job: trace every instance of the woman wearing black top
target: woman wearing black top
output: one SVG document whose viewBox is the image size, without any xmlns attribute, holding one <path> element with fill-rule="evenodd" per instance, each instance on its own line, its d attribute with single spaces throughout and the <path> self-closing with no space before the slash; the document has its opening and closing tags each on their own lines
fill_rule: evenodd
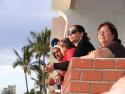
<svg viewBox="0 0 125 94">
<path fill-rule="evenodd" d="M 125 48 L 121 43 L 121 41 L 118 36 L 118 32 L 115 26 L 115 25 L 110 22 L 105 22 L 101 24 L 100 24 L 98 28 L 98 32 L 97 36 L 98 34 L 98 39 L 101 47 L 100 48 L 95 50 L 96 51 L 93 51 L 87 55 L 85 56 L 80 57 L 83 58 L 125 58 Z"/>
<path fill-rule="evenodd" d="M 86 55 L 90 52 L 96 49 L 94 47 L 89 41 L 89 37 L 87 35 L 87 33 L 86 33 L 84 28 L 80 25 L 72 25 L 67 33 L 68 35 L 68 37 L 72 43 L 76 46 L 75 51 L 73 57 L 78 57 Z M 58 70 L 56 69 L 61 70 L 67 70 L 68 66 L 70 61 L 66 62 L 60 63 L 50 63 L 46 66 L 46 70 L 49 72 L 53 70 L 53 69 Z"/>
</svg>

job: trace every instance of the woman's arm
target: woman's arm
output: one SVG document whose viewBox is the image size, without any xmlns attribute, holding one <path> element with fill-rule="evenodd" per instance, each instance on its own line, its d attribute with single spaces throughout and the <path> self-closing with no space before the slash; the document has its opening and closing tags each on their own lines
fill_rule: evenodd
<svg viewBox="0 0 125 94">
<path fill-rule="evenodd" d="M 67 62 L 59 63 L 48 63 L 45 68 L 45 69 L 47 72 L 51 72 L 55 69 L 56 70 L 61 70 L 66 71 L 68 67 L 69 63 L 68 60 Z"/>
<path fill-rule="evenodd" d="M 91 52 L 87 55 L 85 56 L 79 57 L 82 58 L 114 58 L 115 57 L 111 51 L 107 48 L 100 48 L 102 49 L 98 49 Z"/>
<path fill-rule="evenodd" d="M 54 63 L 53 65 L 55 70 L 61 70 L 66 71 L 68 67 L 69 63 L 69 61 L 61 63 Z"/>
</svg>

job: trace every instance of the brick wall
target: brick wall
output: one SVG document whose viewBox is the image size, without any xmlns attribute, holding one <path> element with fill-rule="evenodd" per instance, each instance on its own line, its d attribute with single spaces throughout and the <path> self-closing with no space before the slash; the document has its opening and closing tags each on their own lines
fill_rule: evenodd
<svg viewBox="0 0 125 94">
<path fill-rule="evenodd" d="M 125 74 L 125 59 L 107 59 L 90 59 L 86 59 L 72 58 L 71 62 L 70 62 L 68 70 L 65 76 L 64 81 L 62 92 L 64 92 L 61 94 L 99 94 L 103 92 L 108 91 L 111 87 L 119 78 Z"/>
</svg>

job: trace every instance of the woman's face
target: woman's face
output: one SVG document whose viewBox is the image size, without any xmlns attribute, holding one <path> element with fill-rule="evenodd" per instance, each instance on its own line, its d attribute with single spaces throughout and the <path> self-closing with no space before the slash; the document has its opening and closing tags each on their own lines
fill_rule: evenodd
<svg viewBox="0 0 125 94">
<path fill-rule="evenodd" d="M 69 29 L 68 34 L 68 38 L 69 38 L 71 42 L 76 43 L 78 42 L 83 35 L 83 33 L 78 32 L 78 31 L 75 26 L 73 26 Z"/>
<path fill-rule="evenodd" d="M 98 37 L 99 43 L 100 43 L 102 47 L 104 47 L 110 44 L 113 40 L 114 36 L 109 29 L 110 28 L 106 25 L 102 26 L 98 32 Z"/>
</svg>

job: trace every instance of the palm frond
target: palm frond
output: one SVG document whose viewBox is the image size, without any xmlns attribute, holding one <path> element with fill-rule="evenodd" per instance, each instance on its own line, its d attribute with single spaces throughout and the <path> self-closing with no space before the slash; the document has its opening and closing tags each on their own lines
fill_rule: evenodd
<svg viewBox="0 0 125 94">
<path fill-rule="evenodd" d="M 40 65 L 45 66 L 46 65 L 44 61 L 42 60 L 37 60 L 39 61 L 35 61 L 31 63 L 30 62 L 30 66 L 34 65 L 38 65 L 40 62 Z"/>
<path fill-rule="evenodd" d="M 22 58 L 21 57 L 15 49 L 13 49 L 13 50 L 16 55 L 20 60 L 21 62 L 22 60 Z"/>
<path fill-rule="evenodd" d="M 33 31 L 30 32 L 30 33 L 33 38 L 36 39 L 37 37 L 37 33 Z"/>
<path fill-rule="evenodd" d="M 16 68 L 18 66 L 22 66 L 24 64 L 19 60 L 17 60 L 17 61 L 13 63 L 13 68 Z"/>
<path fill-rule="evenodd" d="M 30 44 L 34 43 L 29 39 L 31 38 L 27 38 L 27 39 Z"/>
<path fill-rule="evenodd" d="M 39 84 L 40 84 L 38 79 L 32 77 L 30 78 L 34 81 L 34 85 L 35 87 L 33 88 L 39 88 Z"/>
<path fill-rule="evenodd" d="M 33 65 L 29 68 L 32 70 L 36 71 L 42 75 L 43 75 L 43 72 L 41 68 L 37 65 Z"/>
</svg>

